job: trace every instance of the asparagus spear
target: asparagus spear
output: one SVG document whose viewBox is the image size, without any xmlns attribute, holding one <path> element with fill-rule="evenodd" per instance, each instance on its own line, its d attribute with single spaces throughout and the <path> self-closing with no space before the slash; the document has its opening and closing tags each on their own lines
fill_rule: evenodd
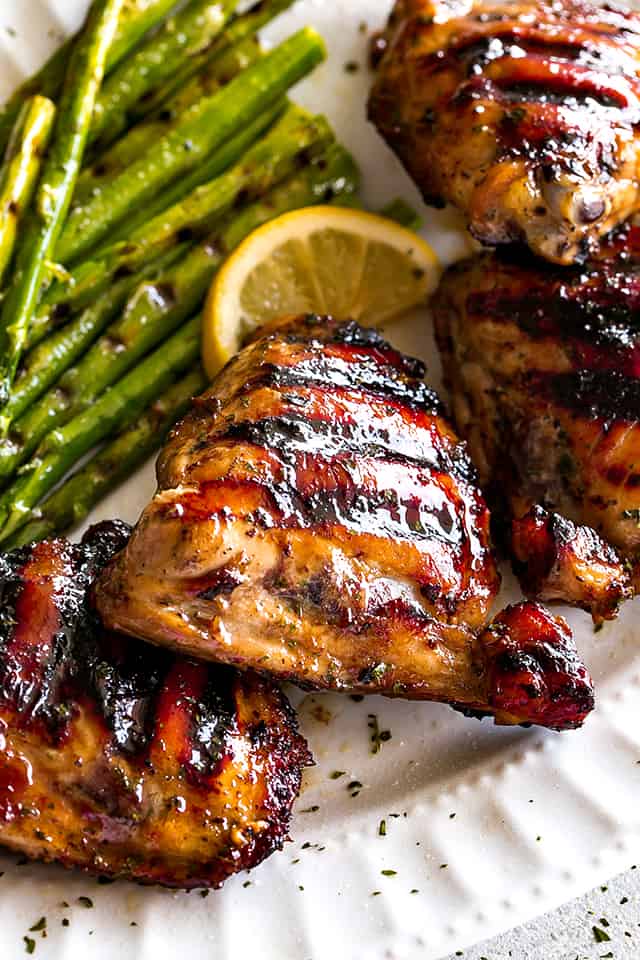
<svg viewBox="0 0 640 960">
<path fill-rule="evenodd" d="M 174 245 L 183 236 L 194 240 L 208 233 L 222 216 L 241 197 L 246 201 L 258 196 L 290 173 L 296 157 L 303 152 L 324 148 L 333 137 L 327 121 L 322 117 L 313 117 L 298 107 L 290 106 L 267 135 L 253 146 L 236 165 L 223 174 L 198 187 L 182 201 L 130 233 L 127 243 L 119 243 L 104 251 L 100 258 L 83 264 L 75 271 L 69 283 L 60 283 L 49 292 L 39 314 L 63 310 L 70 313 L 93 300 L 119 276 L 139 270 L 149 261 Z M 252 127 L 239 136 L 241 143 L 236 146 L 236 139 L 222 148 L 223 154 L 240 154 L 247 145 Z"/>
<path fill-rule="evenodd" d="M 42 158 L 47 148 L 52 129 L 56 111 L 55 105 L 47 98 L 36 96 L 26 101 L 17 121 L 9 143 L 0 176 L 0 283 L 14 254 L 19 221 L 29 207 L 40 171 Z"/>
<path fill-rule="evenodd" d="M 105 145 L 116 140 L 129 125 L 129 119 L 137 104 L 144 101 L 145 96 L 171 77 L 184 61 L 206 50 L 220 33 L 237 4 L 238 0 L 190 0 L 186 7 L 168 20 L 157 34 L 153 36 L 117 68 L 106 81 L 97 98 L 88 143 Z"/>
<path fill-rule="evenodd" d="M 18 250 L 15 273 L 0 316 L 0 409 L 6 405 L 37 300 L 46 264 L 61 232 L 81 163 L 96 96 L 102 79 L 106 58 L 114 36 L 123 0 L 94 0 L 89 12 L 84 30 L 73 53 L 65 83 L 53 140 L 43 171 L 36 198 L 36 208 L 28 219 L 24 237 Z M 7 422 L 0 415 L 0 428 L 6 428 Z"/>
<path fill-rule="evenodd" d="M 112 389 L 108 391 L 91 407 L 84 411 L 60 429 L 53 431 L 47 438 L 46 450 L 29 467 L 2 499 L 3 517 L 7 517 L 7 523 L 0 535 L 2 541 L 22 527 L 29 518 L 31 508 L 50 490 L 79 459 L 116 430 L 125 428 L 136 422 L 150 403 L 169 386 L 175 378 L 196 364 L 199 354 L 200 316 L 191 320 Z"/>
<path fill-rule="evenodd" d="M 9 402 L 5 410 L 5 416 L 12 421 L 24 414 L 51 385 L 55 383 L 70 365 L 78 360 L 125 305 L 128 299 L 142 282 L 151 281 L 160 276 L 182 257 L 187 248 L 187 244 L 179 244 L 147 264 L 139 272 L 120 277 L 76 318 L 62 329 L 53 333 L 40 345 L 27 354 L 14 386 Z M 12 453 L 15 449 L 15 436 L 21 432 L 17 426 L 0 445 L 0 478 L 13 462 Z"/>
<path fill-rule="evenodd" d="M 151 117 L 135 126 L 109 149 L 98 157 L 93 164 L 83 170 L 78 180 L 73 200 L 74 206 L 82 205 L 90 197 L 101 190 L 153 146 L 182 115 L 188 109 L 199 100 L 216 92 L 224 85 L 257 60 L 260 55 L 260 47 L 253 37 L 227 52 L 224 56 L 214 58 L 210 65 L 169 100 L 160 114 Z"/>
<path fill-rule="evenodd" d="M 312 69 L 324 56 L 324 44 L 316 32 L 306 28 L 284 42 L 253 67 L 244 72 L 219 93 L 196 104 L 176 127 L 127 171 L 118 176 L 99 196 L 94 197 L 85 205 L 72 210 L 56 251 L 56 257 L 68 267 L 76 263 L 122 220 L 132 208 L 143 207 L 169 184 L 192 171 L 219 146 L 251 122 L 266 108 L 278 100 L 289 87 Z"/>
<path fill-rule="evenodd" d="M 52 56 L 39 72 L 24 82 L 14 93 L 0 112 L 0 149 L 4 149 L 8 143 L 11 133 L 25 100 L 38 93 L 55 100 L 62 89 L 68 65 L 78 36 L 68 39 Z M 107 71 L 113 69 L 129 52 L 138 42 L 142 36 L 164 17 L 175 4 L 177 0 L 124 0 L 122 11 L 115 36 L 107 57 Z"/>
<path fill-rule="evenodd" d="M 71 277 L 72 285 L 68 279 L 50 287 L 33 319 L 27 340 L 27 347 L 32 348 L 51 332 L 51 328 L 68 319 L 76 311 L 88 305 L 121 273 L 129 273 L 130 267 L 123 262 L 110 271 L 107 266 L 114 261 L 110 258 L 106 266 L 102 260 L 89 261 L 79 266 Z M 240 158 L 282 111 L 282 104 L 278 103 L 266 111 L 252 124 L 235 137 L 214 154 L 206 166 L 214 178 Z M 111 246 L 103 251 L 100 256 L 112 258 L 119 252 L 125 257 L 127 250 L 134 252 L 128 243 Z"/>
<path fill-rule="evenodd" d="M 189 409 L 192 398 L 204 390 L 207 382 L 204 372 L 199 367 L 174 384 L 151 405 L 140 419 L 132 424 L 108 443 L 44 502 L 34 515 L 34 519 L 18 532 L 5 546 L 10 549 L 64 533 L 83 522 L 97 503 L 131 475 L 161 446 L 168 432 Z"/>
<path fill-rule="evenodd" d="M 256 32 L 290 6 L 294 0 L 259 0 L 245 13 L 235 17 L 210 49 L 196 56 L 185 59 L 170 81 L 145 97 L 136 110 L 137 117 L 150 119 L 136 125 L 109 150 L 98 158 L 92 168 L 87 169 L 81 176 L 74 198 L 74 205 L 82 205 L 89 197 L 122 172 L 156 141 L 166 134 L 168 127 L 174 125 L 188 109 L 201 99 L 214 94 L 242 71 L 256 62 L 261 53 Z M 158 195 L 159 203 L 153 213 L 162 210 L 162 196 Z"/>
<path fill-rule="evenodd" d="M 98 320 L 96 307 L 87 311 L 94 316 L 83 315 L 57 336 L 53 351 L 46 340 L 40 347 L 38 361 L 20 394 L 22 410 L 28 405 L 27 393 L 42 393 L 42 386 L 58 383 L 14 423 L 8 439 L 0 448 L 0 478 L 8 478 L 33 451 L 50 430 L 74 416 L 116 381 L 142 357 L 166 337 L 201 305 L 215 272 L 230 249 L 229 235 L 236 236 L 237 222 L 244 223 L 247 213 L 230 217 L 218 232 L 193 250 L 155 281 L 142 284 L 130 299 L 123 314 L 104 334 L 73 368 L 66 369 L 80 352 L 78 344 L 87 340 L 87 327 Z M 295 147 L 286 155 L 288 137 L 283 137 L 280 162 L 273 165 L 270 179 L 266 168 L 261 171 L 263 192 L 292 172 L 296 163 Z M 259 204 L 248 214 L 251 226 L 258 216 L 264 222 L 264 204 Z M 67 370 L 58 382 L 59 368 Z M 243 187 L 236 185 L 236 197 Z"/>
<path fill-rule="evenodd" d="M 145 359 L 65 425 L 52 431 L 41 445 L 33 459 L 22 469 L 18 478 L 0 499 L 0 540 L 5 540 L 27 523 L 32 509 L 79 459 L 116 430 L 122 430 L 135 422 L 152 399 L 164 390 L 175 376 L 193 365 L 199 353 L 200 342 L 200 317 L 196 316 L 180 328 Z M 272 191 L 262 202 L 252 205 L 235 218 L 211 246 L 212 263 L 217 257 L 218 265 L 255 228 L 272 218 L 293 209 L 350 195 L 357 189 L 358 174 L 350 154 L 335 145 L 317 162 L 312 164 Z"/>
<path fill-rule="evenodd" d="M 259 0 L 245 13 L 235 17 L 213 46 L 211 50 L 189 60 L 184 61 L 168 83 L 159 89 L 144 102 L 145 111 L 151 112 L 163 109 L 166 101 L 172 98 L 178 90 L 188 84 L 189 80 L 206 70 L 211 61 L 223 55 L 233 47 L 247 40 L 255 37 L 256 33 L 277 16 L 292 5 L 293 0 Z"/>
</svg>

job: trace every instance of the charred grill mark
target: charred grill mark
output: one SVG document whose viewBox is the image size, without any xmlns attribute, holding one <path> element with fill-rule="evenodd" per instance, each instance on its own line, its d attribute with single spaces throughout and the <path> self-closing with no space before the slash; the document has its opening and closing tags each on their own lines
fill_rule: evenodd
<svg viewBox="0 0 640 960">
<path fill-rule="evenodd" d="M 232 695 L 232 671 L 222 667 L 217 670 L 215 676 L 210 676 L 206 689 L 199 700 L 193 715 L 190 733 L 191 755 L 186 767 L 194 780 L 215 776 L 222 762 L 232 751 L 231 737 L 238 732 L 238 722 L 236 705 Z"/>
<path fill-rule="evenodd" d="M 93 648 L 91 641 L 92 618 L 88 609 L 87 598 L 90 582 L 127 539 L 129 528 L 117 522 L 96 527 L 82 545 L 71 545 L 64 541 L 46 542 L 18 550 L 0 559 L 0 701 L 13 709 L 27 726 L 40 721 L 55 741 L 65 736 L 73 710 L 67 687 L 80 674 L 85 682 L 90 682 L 88 675 Z"/>
<path fill-rule="evenodd" d="M 610 362 L 624 362 L 626 352 L 636 348 L 640 331 L 640 274 L 624 277 L 624 300 L 620 296 L 620 285 L 615 277 L 590 274 L 588 282 L 573 289 L 570 284 L 563 283 L 554 288 L 546 287 L 527 291 L 525 295 L 514 297 L 512 290 L 500 289 L 487 293 L 471 294 L 466 303 L 470 316 L 491 317 L 493 322 L 515 323 L 522 332 L 534 339 L 561 338 L 577 350 L 582 345 L 603 348 L 595 352 L 582 349 L 581 360 L 587 367 L 606 361 L 607 352 L 611 354 Z"/>
<path fill-rule="evenodd" d="M 159 773 L 169 777 L 179 775 L 183 771 L 191 774 L 195 772 L 192 763 L 193 757 L 192 734 L 194 729 L 193 718 L 194 711 L 204 696 L 208 685 L 208 671 L 206 666 L 190 660 L 173 660 L 157 698 L 153 738 L 149 748 L 149 757 L 153 766 Z"/>
<path fill-rule="evenodd" d="M 483 75 L 475 77 L 459 87 L 452 99 L 452 105 L 463 111 L 472 104 L 494 103 L 504 107 L 504 112 L 495 129 L 499 148 L 496 159 L 522 159 L 542 167 L 547 180 L 554 180 L 563 169 L 583 177 L 592 176 L 596 169 L 613 177 L 618 165 L 618 137 L 622 126 L 631 131 L 640 120 L 640 101 L 636 99 L 628 111 L 616 110 L 616 125 L 597 112 L 611 108 L 613 101 L 607 99 L 603 91 L 598 92 L 584 83 L 582 90 L 579 82 L 566 78 L 566 87 L 558 83 L 552 86 L 550 76 L 536 78 L 534 73 L 525 74 L 522 66 L 519 74 L 503 75 L 502 83 Z"/>
<path fill-rule="evenodd" d="M 355 321 L 337 322 L 330 317 L 322 318 L 314 314 L 305 315 L 291 330 L 285 329 L 270 340 L 283 340 L 289 344 L 302 345 L 312 351 L 320 350 L 328 355 L 335 356 L 347 361 L 357 363 L 365 359 L 375 360 L 378 364 L 394 368 L 400 376 L 423 380 L 427 369 L 422 361 L 394 349 L 376 329 L 363 327 Z"/>
<path fill-rule="evenodd" d="M 306 387 L 318 385 L 333 389 L 342 388 L 362 390 L 372 395 L 401 401 L 417 409 L 436 415 L 442 413 L 442 405 L 436 393 L 420 381 L 400 377 L 394 367 L 382 364 L 369 357 L 363 357 L 357 362 L 320 355 L 315 357 L 305 358 L 292 367 L 263 363 L 259 373 L 244 386 L 242 392 L 246 394 L 261 387 L 269 387 L 280 390 L 290 387 Z"/>
<path fill-rule="evenodd" d="M 383 362 L 391 365 L 407 377 L 423 380 L 426 372 L 425 364 L 420 360 L 394 349 L 376 329 L 364 327 L 354 321 L 349 321 L 332 328 L 331 336 L 324 342 L 332 342 L 355 348 L 365 348 L 369 350 Z"/>
<path fill-rule="evenodd" d="M 615 42 L 594 36 L 588 31 L 577 30 L 566 34 L 558 31 L 553 34 L 532 28 L 508 25 L 492 29 L 491 34 L 480 37 L 471 32 L 455 40 L 444 54 L 440 52 L 428 55 L 417 62 L 417 68 L 421 76 L 445 69 L 464 67 L 467 78 L 491 73 L 490 65 L 505 66 L 511 70 L 517 70 L 519 65 L 551 64 L 567 71 L 568 76 L 573 69 L 593 71 L 596 86 L 600 83 L 595 77 L 602 77 L 605 87 L 611 77 L 627 78 L 630 82 L 626 89 L 638 90 L 636 62 L 632 50 L 627 53 Z M 618 97 L 613 97 L 611 106 L 621 105 Z"/>
<path fill-rule="evenodd" d="M 425 431 L 392 433 L 387 427 L 380 429 L 373 418 L 356 423 L 308 417 L 303 414 L 291 413 L 254 422 L 242 422 L 231 426 L 218 440 L 243 442 L 277 452 L 283 462 L 294 463 L 299 454 L 318 455 L 328 460 L 349 455 L 415 465 L 440 473 L 449 473 L 468 482 L 475 482 L 475 472 L 470 460 L 461 444 L 451 445 L 442 440 L 438 441 Z"/>
<path fill-rule="evenodd" d="M 106 632 L 89 606 L 91 579 L 128 539 L 121 524 L 109 524 L 93 530 L 79 546 L 56 540 L 0 557 L 0 599 L 7 601 L 11 577 L 17 586 L 17 602 L 0 627 L 0 839 L 17 851 L 94 872 L 182 888 L 220 886 L 231 873 L 252 867 L 281 846 L 287 836 L 292 804 L 299 790 L 302 769 L 311 759 L 289 704 L 273 686 L 253 675 L 191 661 L 125 636 Z M 35 694 L 23 711 L 6 692 L 7 647 L 13 645 L 26 671 L 32 650 L 44 649 L 47 663 L 55 658 L 60 667 L 54 698 L 48 677 L 35 669 L 27 678 Z M 49 721 L 49 710 L 65 708 L 65 740 L 47 722 L 33 723 L 33 705 L 41 689 L 47 703 L 35 719 Z M 29 588 L 34 586 L 43 592 L 34 609 Z M 68 635 L 60 636 L 63 621 Z"/>
<path fill-rule="evenodd" d="M 616 370 L 586 370 L 582 369 L 571 373 L 546 375 L 535 372 L 527 376 L 527 387 L 533 393 L 545 397 L 552 402 L 582 418 L 608 422 L 623 421 L 634 423 L 640 419 L 640 380 L 633 380 Z"/>
<path fill-rule="evenodd" d="M 88 584 L 87 571 L 82 569 L 76 549 L 60 541 L 23 549 L 2 559 L 2 610 L 0 614 L 0 640 L 2 657 L 0 661 L 0 699 L 24 716 L 25 723 L 43 718 L 53 729 L 67 718 L 67 709 L 61 698 L 61 670 L 72 643 L 75 628 L 82 615 L 84 595 Z"/>
<path fill-rule="evenodd" d="M 136 754 L 145 749 L 152 735 L 154 701 L 168 671 L 171 657 L 163 651 L 145 647 L 116 635 L 101 635 L 99 643 L 97 639 L 98 628 L 95 624 L 96 632 L 86 637 L 88 650 L 86 657 L 79 666 L 77 679 L 86 683 L 88 689 L 92 691 L 98 703 L 107 727 L 111 732 L 119 749 L 125 753 Z"/>
<path fill-rule="evenodd" d="M 633 110 L 636 117 L 639 104 L 640 83 L 635 76 L 632 80 L 621 74 L 616 75 L 577 61 L 566 62 L 537 55 L 528 55 L 523 57 L 507 58 L 495 62 L 483 75 L 508 98 L 510 92 L 520 91 L 519 99 L 530 99 L 534 102 L 547 103 L 549 96 L 561 103 L 582 102 L 588 99 L 604 107 L 617 108 L 621 111 Z M 529 97 L 522 96 L 524 91 L 529 91 Z"/>
<path fill-rule="evenodd" d="M 482 552 L 472 532 L 484 510 L 479 492 L 463 484 L 447 484 L 447 476 L 431 474 L 401 465 L 344 461 L 331 464 L 315 456 L 312 462 L 301 458 L 292 468 L 283 463 L 281 469 L 265 476 L 256 470 L 241 478 L 230 477 L 201 485 L 197 493 L 184 493 L 180 498 L 181 515 L 186 522 L 193 519 L 233 518 L 225 498 L 230 490 L 253 492 L 246 503 L 259 503 L 246 519 L 263 529 L 294 529 L 323 531 L 338 527 L 352 534 L 361 534 L 385 540 L 397 540 L 415 544 L 425 551 L 427 543 L 442 543 L 450 550 L 474 549 Z M 174 514 L 174 506 L 170 502 L 162 509 L 169 515 Z"/>
<path fill-rule="evenodd" d="M 271 487 L 263 485 L 275 505 L 275 514 L 262 513 L 255 518 L 258 523 L 267 527 L 273 522 L 286 528 L 315 529 L 340 526 L 353 533 L 360 533 L 386 539 L 396 539 L 419 543 L 435 539 L 454 547 L 462 541 L 463 533 L 458 518 L 454 516 L 448 496 L 435 484 L 430 496 L 426 489 L 408 493 L 402 493 L 402 478 L 398 477 L 399 487 L 368 491 L 360 486 L 357 475 L 350 475 L 350 468 L 341 465 L 334 488 L 298 489 L 292 484 L 279 483 Z"/>
</svg>

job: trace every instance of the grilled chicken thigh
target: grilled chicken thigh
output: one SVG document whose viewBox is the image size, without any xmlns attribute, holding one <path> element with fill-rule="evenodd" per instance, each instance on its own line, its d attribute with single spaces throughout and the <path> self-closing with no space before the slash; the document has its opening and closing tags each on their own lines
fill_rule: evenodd
<svg viewBox="0 0 640 960">
<path fill-rule="evenodd" d="M 473 235 L 486 246 L 524 240 L 534 252 L 552 261 L 568 265 L 609 230 L 625 220 L 640 204 L 640 135 L 640 15 L 607 3 L 602 7 L 577 0 L 398 0 L 387 29 L 376 45 L 384 52 L 370 100 L 369 115 L 432 203 L 452 202 L 466 214 Z"/>
<path fill-rule="evenodd" d="M 95 574 L 126 541 L 129 531 L 121 523 L 96 527 L 80 546 L 58 540 L 15 551 L 0 558 L 0 842 L 26 855 L 110 875 L 179 887 L 218 886 L 231 874 L 253 866 L 282 845 L 308 753 L 288 703 L 269 682 L 251 674 L 200 664 L 103 630 L 88 609 L 88 589 Z"/>
<path fill-rule="evenodd" d="M 524 591 L 541 598 L 566 600 L 592 611 L 596 618 L 614 616 L 619 602 L 639 587 L 640 573 L 640 230 L 625 227 L 583 268 L 560 269 L 535 260 L 526 252 L 481 255 L 454 266 L 445 276 L 434 302 L 438 338 L 454 400 L 455 418 L 496 507 L 514 518 L 510 539 Z"/>
<path fill-rule="evenodd" d="M 591 685 L 566 626 L 533 604 L 511 608 L 484 634 L 484 626 L 500 583 L 489 541 L 489 516 L 467 453 L 447 422 L 437 396 L 423 383 L 424 365 L 395 351 L 375 332 L 327 318 L 310 316 L 275 325 L 233 360 L 174 433 L 158 464 L 159 491 L 137 526 L 129 545 L 103 574 L 96 593 L 98 607 L 107 625 L 189 654 L 268 672 L 308 687 L 447 701 L 467 710 L 490 713 L 503 723 L 536 722 L 559 728 L 578 725 L 592 706 Z"/>
</svg>

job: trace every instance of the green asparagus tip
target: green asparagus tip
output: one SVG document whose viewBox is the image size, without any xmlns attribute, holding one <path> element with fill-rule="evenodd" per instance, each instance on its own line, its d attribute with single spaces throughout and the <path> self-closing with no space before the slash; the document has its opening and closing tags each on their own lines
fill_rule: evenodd
<svg viewBox="0 0 640 960">
<path fill-rule="evenodd" d="M 295 34 L 291 39 L 293 41 L 300 39 L 305 38 L 309 44 L 316 47 L 320 60 L 326 60 L 328 53 L 326 44 L 323 37 L 313 27 L 304 27 Z"/>
</svg>

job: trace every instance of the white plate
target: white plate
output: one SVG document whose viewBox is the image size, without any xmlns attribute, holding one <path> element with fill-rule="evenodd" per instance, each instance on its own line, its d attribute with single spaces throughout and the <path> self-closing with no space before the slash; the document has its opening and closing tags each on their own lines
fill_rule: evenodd
<svg viewBox="0 0 640 960">
<path fill-rule="evenodd" d="M 241 875 L 207 898 L 122 884 L 102 887 L 84 876 L 38 865 L 15 866 L 15 858 L 0 858 L 0 943 L 3 959 L 24 956 L 23 936 L 42 915 L 48 917 L 47 939 L 35 932 L 37 957 L 172 958 L 181 954 L 193 960 L 223 960 L 254 956 L 262 960 L 429 960 L 484 939 L 572 898 L 630 866 L 640 826 L 640 726 L 637 721 L 637 690 L 640 676 L 633 621 L 637 606 L 627 605 L 619 621 L 595 636 L 587 616 L 569 614 L 597 683 L 599 705 L 583 731 L 560 736 L 540 731 L 497 730 L 488 722 L 466 721 L 445 706 L 408 704 L 375 698 L 359 704 L 338 696 L 294 696 L 318 764 L 309 774 L 292 828 L 293 842 L 247 878 Z M 363 167 L 366 199 L 376 208 L 399 193 L 419 208 L 428 226 L 425 232 L 446 261 L 461 255 L 469 245 L 455 216 L 425 209 L 394 158 L 363 120 L 369 78 L 366 71 L 366 36 L 359 25 L 380 26 L 389 8 L 390 0 L 302 0 L 267 33 L 273 42 L 306 23 L 315 25 L 328 40 L 331 60 L 298 90 L 299 101 L 328 115 Z M 33 70 L 53 42 L 49 33 L 77 26 L 85 0 L 0 0 L 0 46 L 3 50 L 0 95 L 8 93 L 21 74 Z M 120 516 L 133 521 L 153 490 L 153 472 L 149 467 L 100 507 L 93 519 Z M 390 334 L 395 343 L 426 358 L 434 384 L 438 384 L 438 364 L 427 315 Z M 368 713 L 374 713 L 393 736 L 374 757 L 369 748 Z M 355 798 L 346 787 L 354 779 L 364 786 Z M 344 71 L 350 60 L 362 65 L 357 74 Z M 78 896 L 90 896 L 93 910 L 78 904 Z M 380 820 L 386 819 L 386 836 L 378 836 Z M 339 769 L 346 775 L 333 781 L 330 774 Z"/>
</svg>

